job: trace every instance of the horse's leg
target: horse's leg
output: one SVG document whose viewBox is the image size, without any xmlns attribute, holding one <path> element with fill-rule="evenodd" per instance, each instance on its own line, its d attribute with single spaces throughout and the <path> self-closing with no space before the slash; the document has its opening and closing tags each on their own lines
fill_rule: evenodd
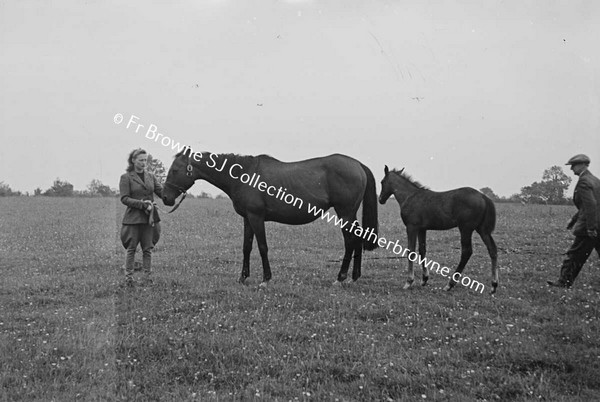
<svg viewBox="0 0 600 402">
<path fill-rule="evenodd" d="M 353 235 L 354 253 L 353 273 L 352 277 L 353 281 L 357 281 L 361 275 L 362 251 L 363 253 L 363 243 L 361 239 Z"/>
<path fill-rule="evenodd" d="M 456 277 L 460 278 L 463 270 L 466 265 L 472 254 L 472 235 L 473 229 L 459 228 L 461 236 L 461 256 L 460 261 L 454 273 L 451 277 L 449 282 L 443 290 L 449 291 L 455 286 L 457 282 L 454 278 Z"/>
<path fill-rule="evenodd" d="M 497 247 L 494 240 L 490 234 L 484 234 L 480 233 L 481 238 L 488 250 L 491 259 L 492 273 L 492 289 L 491 293 L 493 294 L 496 292 L 499 281 L 498 275 L 497 262 Z"/>
<path fill-rule="evenodd" d="M 429 270 L 425 263 L 424 259 L 426 254 L 426 231 L 427 230 L 423 229 L 418 232 L 419 254 L 421 256 L 422 262 L 421 264 L 423 273 L 422 274 L 422 286 L 425 286 L 427 284 L 429 277 Z"/>
<path fill-rule="evenodd" d="M 250 276 L 250 257 L 252 249 L 253 240 L 254 232 L 248 218 L 244 218 L 244 230 L 243 253 L 243 265 L 241 275 L 239 279 L 239 283 L 244 284 L 246 279 Z"/>
<path fill-rule="evenodd" d="M 418 231 L 415 227 L 410 226 L 407 227 L 408 249 L 412 253 L 415 249 Z M 413 262 L 408 258 L 408 276 L 405 284 L 403 289 L 409 289 L 412 285 L 414 281 L 414 271 Z"/>
<path fill-rule="evenodd" d="M 266 240 L 266 236 L 264 222 L 264 218 L 259 215 L 248 213 L 248 219 L 257 241 L 258 247 L 262 261 L 263 271 L 263 280 L 260 285 L 261 287 L 265 287 L 271 278 L 271 271 L 269 262 L 268 257 L 268 248 Z"/>
<path fill-rule="evenodd" d="M 359 237 L 355 235 L 350 232 L 346 232 L 349 234 L 350 246 L 352 250 L 354 259 L 353 266 L 352 280 L 355 282 L 360 278 L 361 274 L 362 254 L 363 250 L 363 240 Z M 338 214 L 338 216 L 342 216 L 345 222 L 356 222 L 356 212 L 352 215 L 342 215 Z M 344 232 L 343 228 L 342 230 L 343 234 Z M 336 213 L 338 212 L 336 208 Z"/>
<path fill-rule="evenodd" d="M 344 238 L 344 242 L 345 250 L 337 280 L 332 285 L 339 285 L 346 279 L 350 263 L 354 249 L 353 244 L 353 238 L 355 237 L 352 233 L 347 230 L 342 229 L 342 233 Z"/>
</svg>

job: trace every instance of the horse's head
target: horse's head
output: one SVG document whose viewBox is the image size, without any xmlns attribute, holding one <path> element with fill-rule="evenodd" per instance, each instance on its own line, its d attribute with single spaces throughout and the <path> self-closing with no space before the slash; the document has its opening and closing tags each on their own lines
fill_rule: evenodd
<svg viewBox="0 0 600 402">
<path fill-rule="evenodd" d="M 163 187 L 162 198 L 164 204 L 170 206 L 174 205 L 176 198 L 181 194 L 186 192 L 194 183 L 194 170 L 191 163 L 192 161 L 192 152 L 189 148 L 184 151 L 177 154 L 168 172 L 166 180 Z"/>
<path fill-rule="evenodd" d="M 384 177 L 381 182 L 381 192 L 379 198 L 379 204 L 385 204 L 386 202 L 393 193 L 393 188 L 390 177 L 392 172 L 390 172 L 388 167 L 389 166 L 385 165 L 384 170 Z M 404 168 L 399 172 L 400 174 L 404 169 Z"/>
</svg>

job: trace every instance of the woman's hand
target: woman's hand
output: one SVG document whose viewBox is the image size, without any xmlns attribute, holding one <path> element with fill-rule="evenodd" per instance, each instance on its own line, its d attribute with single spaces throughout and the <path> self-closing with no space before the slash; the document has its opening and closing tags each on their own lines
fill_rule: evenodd
<svg viewBox="0 0 600 402">
<path fill-rule="evenodd" d="M 145 205 L 146 204 L 145 208 L 145 212 L 151 212 L 152 210 L 153 204 L 152 206 L 152 201 L 148 200 L 144 200 Z"/>
</svg>

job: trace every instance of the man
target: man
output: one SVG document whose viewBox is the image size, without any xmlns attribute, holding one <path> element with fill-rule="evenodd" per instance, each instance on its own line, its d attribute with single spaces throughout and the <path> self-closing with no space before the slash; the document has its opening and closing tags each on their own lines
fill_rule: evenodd
<svg viewBox="0 0 600 402">
<path fill-rule="evenodd" d="M 578 210 L 569 223 L 567 229 L 573 229 L 575 240 L 567 252 L 560 271 L 560 278 L 556 282 L 548 281 L 548 285 L 567 288 L 571 286 L 594 248 L 600 256 L 600 239 L 598 235 L 600 224 L 600 180 L 588 170 L 590 159 L 586 155 L 580 154 L 571 158 L 567 163 L 575 175 L 580 176 L 574 191 L 573 201 Z"/>
</svg>

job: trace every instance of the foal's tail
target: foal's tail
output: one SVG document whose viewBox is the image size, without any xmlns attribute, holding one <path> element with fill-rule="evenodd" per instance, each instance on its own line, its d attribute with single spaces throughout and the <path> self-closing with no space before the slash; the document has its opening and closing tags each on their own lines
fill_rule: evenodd
<svg viewBox="0 0 600 402">
<path fill-rule="evenodd" d="M 480 231 L 486 234 L 490 234 L 494 231 L 496 222 L 496 211 L 495 206 L 492 200 L 488 196 L 483 195 L 484 200 L 485 204 L 484 216 L 480 225 Z"/>
<path fill-rule="evenodd" d="M 363 198 L 362 209 L 362 219 L 363 223 L 362 225 L 365 230 L 372 229 L 371 233 L 375 233 L 374 240 L 370 234 L 363 242 L 363 248 L 366 250 L 373 250 L 377 248 L 378 232 L 378 228 L 377 197 L 375 179 L 370 169 L 361 163 L 361 165 L 367 176 L 367 184 Z"/>
</svg>

